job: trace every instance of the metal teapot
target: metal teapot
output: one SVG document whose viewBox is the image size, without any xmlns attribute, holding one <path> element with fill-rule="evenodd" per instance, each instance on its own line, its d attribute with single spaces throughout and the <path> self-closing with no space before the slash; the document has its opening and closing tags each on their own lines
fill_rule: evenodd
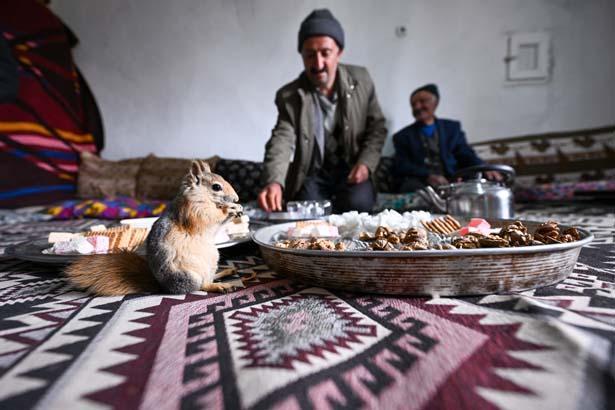
<svg viewBox="0 0 615 410">
<path fill-rule="evenodd" d="M 514 218 L 514 200 L 512 191 L 510 187 L 514 183 L 515 172 L 512 167 L 504 165 L 494 165 L 484 164 L 462 169 L 453 175 L 453 180 L 465 177 L 470 177 L 462 181 L 438 187 L 438 193 L 430 186 L 416 191 L 420 197 L 437 211 L 454 215 L 470 217 L 509 219 Z M 483 178 L 483 171 L 497 171 L 504 175 L 504 182 L 489 181 Z"/>
</svg>

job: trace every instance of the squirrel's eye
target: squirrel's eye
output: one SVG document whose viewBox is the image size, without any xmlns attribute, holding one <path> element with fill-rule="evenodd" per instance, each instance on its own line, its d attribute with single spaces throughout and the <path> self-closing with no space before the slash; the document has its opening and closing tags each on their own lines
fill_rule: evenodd
<svg viewBox="0 0 615 410">
<path fill-rule="evenodd" d="M 196 180 L 196 185 L 200 185 L 201 179 L 197 176 L 195 176 Z"/>
<path fill-rule="evenodd" d="M 221 191 L 223 189 L 222 185 L 219 184 L 219 183 L 215 183 L 212 185 L 212 189 L 215 191 Z"/>
</svg>

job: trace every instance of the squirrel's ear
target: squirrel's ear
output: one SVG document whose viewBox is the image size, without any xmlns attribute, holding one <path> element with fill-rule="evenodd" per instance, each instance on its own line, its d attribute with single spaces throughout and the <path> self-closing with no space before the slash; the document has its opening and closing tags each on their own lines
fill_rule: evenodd
<svg viewBox="0 0 615 410">
<path fill-rule="evenodd" d="M 211 169 L 208 163 L 204 161 L 199 161 L 199 162 L 201 165 L 203 173 L 211 173 Z"/>
<path fill-rule="evenodd" d="M 196 176 L 198 175 L 202 175 L 207 173 L 211 173 L 211 170 L 209 166 L 206 162 L 197 160 L 193 160 L 191 166 L 190 173 Z"/>
</svg>

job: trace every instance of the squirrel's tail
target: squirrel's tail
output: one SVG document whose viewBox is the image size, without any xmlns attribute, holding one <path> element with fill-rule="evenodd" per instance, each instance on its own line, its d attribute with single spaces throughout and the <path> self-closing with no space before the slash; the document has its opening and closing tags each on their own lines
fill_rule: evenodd
<svg viewBox="0 0 615 410">
<path fill-rule="evenodd" d="M 76 260 L 65 269 L 65 273 L 72 284 L 79 288 L 84 289 L 101 296 L 116 296 L 137 293 L 151 293 L 161 291 L 161 287 L 154 277 L 145 259 L 132 251 L 115 254 L 85 256 Z"/>
</svg>

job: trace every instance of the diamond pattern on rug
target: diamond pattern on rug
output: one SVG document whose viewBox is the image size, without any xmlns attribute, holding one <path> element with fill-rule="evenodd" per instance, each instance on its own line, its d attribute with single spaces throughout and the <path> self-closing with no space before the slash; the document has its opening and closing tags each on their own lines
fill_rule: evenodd
<svg viewBox="0 0 615 410">
<path fill-rule="evenodd" d="M 240 359 L 245 362 L 245 367 L 277 367 L 290 369 L 296 368 L 293 363 L 297 361 L 309 364 L 311 356 L 322 358 L 326 352 L 337 354 L 341 348 L 356 350 L 356 346 L 366 344 L 363 342 L 377 337 L 377 329 L 375 323 L 333 296 L 303 292 L 290 297 L 232 312 L 227 318 L 232 333 L 238 336 L 238 349 L 241 355 Z M 372 324 L 362 324 L 367 321 Z"/>
</svg>

